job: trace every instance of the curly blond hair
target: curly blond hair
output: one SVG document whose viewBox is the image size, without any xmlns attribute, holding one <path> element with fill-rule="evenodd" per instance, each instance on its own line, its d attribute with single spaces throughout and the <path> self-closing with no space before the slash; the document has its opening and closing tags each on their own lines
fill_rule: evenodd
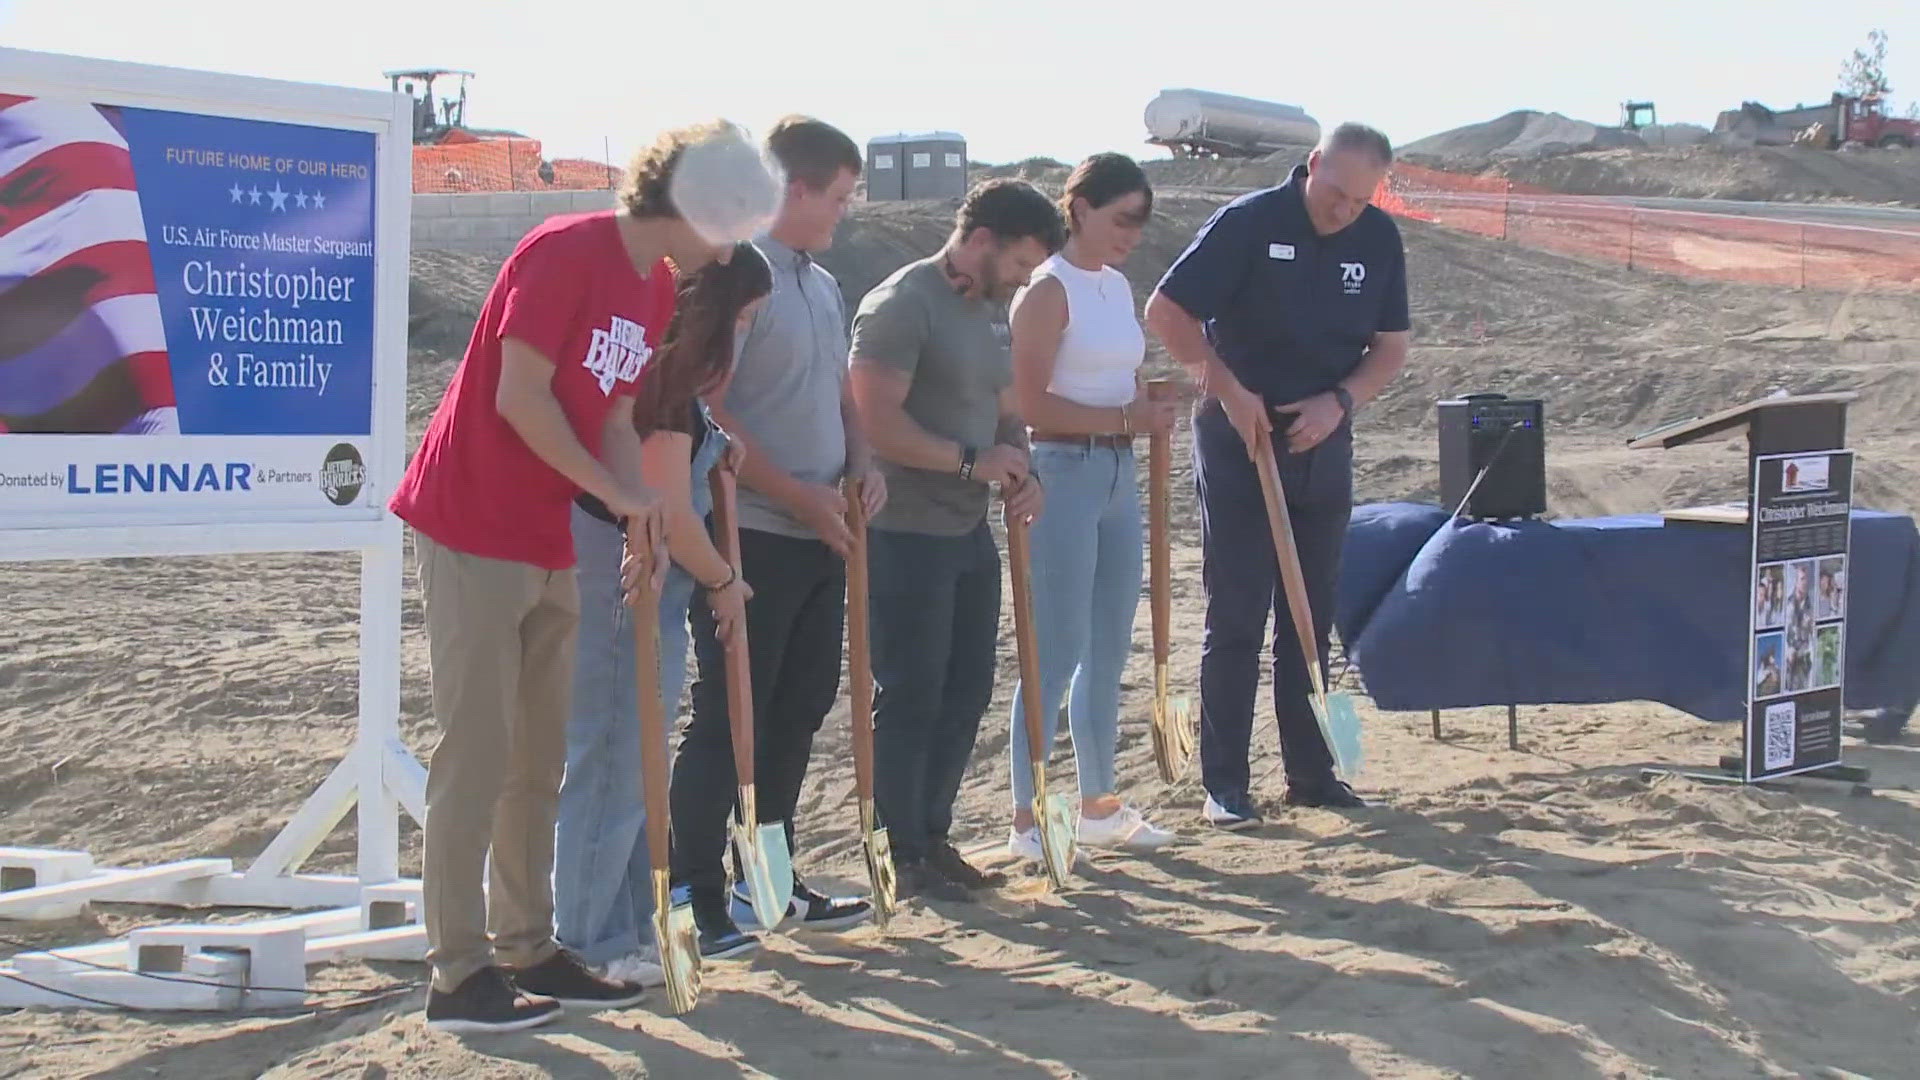
<svg viewBox="0 0 1920 1080">
<path fill-rule="evenodd" d="M 672 197 L 671 186 L 674 173 L 688 148 L 719 138 L 746 139 L 743 130 L 722 118 L 665 130 L 648 146 L 641 149 L 630 162 L 617 193 L 619 202 L 636 218 L 654 218 L 678 216 L 679 212 Z"/>
</svg>

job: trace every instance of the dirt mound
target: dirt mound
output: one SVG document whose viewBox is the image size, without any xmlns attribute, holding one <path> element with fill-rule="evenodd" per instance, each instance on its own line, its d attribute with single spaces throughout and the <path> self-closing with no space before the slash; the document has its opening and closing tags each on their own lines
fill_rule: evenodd
<svg viewBox="0 0 1920 1080">
<path fill-rule="evenodd" d="M 1518 110 L 1489 121 L 1467 125 L 1415 141 L 1402 148 L 1401 153 L 1408 158 L 1447 161 L 1521 158 L 1577 151 L 1642 145 L 1642 140 L 1631 132 L 1572 119 L 1556 113 Z"/>
<path fill-rule="evenodd" d="M 1920 206 L 1920 151 L 1888 149 L 1830 151 L 1799 147 L 1762 147 L 1739 149 L 1703 145 L 1683 148 L 1601 151 L 1483 163 L 1478 171 L 1571 194 L 1624 195 L 1776 201 L 1831 201 Z"/>
</svg>

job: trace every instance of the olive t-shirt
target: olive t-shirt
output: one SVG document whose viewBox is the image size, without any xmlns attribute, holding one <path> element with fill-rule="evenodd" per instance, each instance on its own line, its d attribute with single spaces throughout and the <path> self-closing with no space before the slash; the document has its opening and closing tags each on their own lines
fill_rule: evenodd
<svg viewBox="0 0 1920 1080">
<path fill-rule="evenodd" d="M 870 291 L 860 303 L 851 330 L 851 358 L 888 365 L 913 380 L 904 404 L 907 415 L 931 434 L 983 450 L 993 445 L 999 424 L 1001 392 L 1013 382 L 1004 307 L 958 294 L 934 257 L 906 264 Z M 887 504 L 871 524 L 880 529 L 950 536 L 964 535 L 984 522 L 989 500 L 988 485 L 950 472 L 913 468 L 879 458 L 888 486 Z"/>
</svg>

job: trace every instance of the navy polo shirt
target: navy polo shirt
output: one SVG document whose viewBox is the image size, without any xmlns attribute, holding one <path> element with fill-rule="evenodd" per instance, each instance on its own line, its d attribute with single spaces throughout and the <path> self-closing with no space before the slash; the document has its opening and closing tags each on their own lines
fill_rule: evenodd
<svg viewBox="0 0 1920 1080">
<path fill-rule="evenodd" d="M 1276 406 L 1328 391 L 1355 369 L 1376 333 L 1410 329 L 1404 250 L 1398 229 L 1390 215 L 1371 204 L 1342 231 L 1322 238 L 1313 228 L 1303 202 L 1306 168 L 1300 165 L 1281 185 L 1242 196 L 1216 211 L 1162 278 L 1157 289 L 1201 322 L 1219 358 L 1242 384 Z"/>
</svg>

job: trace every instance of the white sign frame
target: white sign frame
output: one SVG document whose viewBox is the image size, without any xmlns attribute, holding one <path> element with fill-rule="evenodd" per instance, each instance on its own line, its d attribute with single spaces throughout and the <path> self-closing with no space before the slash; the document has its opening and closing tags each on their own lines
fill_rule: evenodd
<svg viewBox="0 0 1920 1080">
<path fill-rule="evenodd" d="M 399 880 L 399 811 L 424 821 L 425 772 L 399 738 L 401 611 L 404 538 L 402 523 L 384 505 L 403 474 L 408 449 L 405 414 L 411 191 L 412 101 L 406 94 L 289 82 L 0 47 L 0 91 L 110 104 L 368 132 L 375 136 L 375 213 L 373 407 L 366 477 L 367 504 L 322 515 L 304 511 L 134 511 L 136 518 L 91 524 L 0 523 L 0 563 L 41 560 L 357 550 L 361 556 L 357 729 L 354 747 L 244 873 L 232 873 L 224 860 L 195 860 L 142 871 L 74 871 L 66 882 L 0 894 L 0 917 L 36 917 L 90 897 L 148 902 L 297 908 L 363 906 L 370 895 L 397 895 L 409 914 L 418 886 Z M 358 802 L 358 849 L 354 876 L 296 874 L 298 867 Z M 0 861 L 40 868 L 76 865 L 68 853 L 0 848 Z M 418 953 L 412 941 L 397 945 L 389 932 L 382 955 Z"/>
</svg>

